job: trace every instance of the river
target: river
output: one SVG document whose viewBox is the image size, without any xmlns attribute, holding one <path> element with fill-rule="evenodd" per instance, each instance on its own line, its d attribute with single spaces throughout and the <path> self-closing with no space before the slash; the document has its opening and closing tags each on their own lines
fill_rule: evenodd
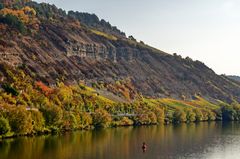
<svg viewBox="0 0 240 159">
<path fill-rule="evenodd" d="M 124 127 L 90 131 L 80 131 L 58 135 L 53 135 L 33 137 L 20 137 L 12 139 L 7 139 L 0 141 L 0 159 L 186 159 L 240 159 L 240 123 L 234 122 L 225 123 L 217 122 L 196 123 L 174 125 L 156 126 L 128 127 Z M 146 142 L 147 146 L 146 152 L 143 152 L 141 148 L 143 142 Z"/>
</svg>

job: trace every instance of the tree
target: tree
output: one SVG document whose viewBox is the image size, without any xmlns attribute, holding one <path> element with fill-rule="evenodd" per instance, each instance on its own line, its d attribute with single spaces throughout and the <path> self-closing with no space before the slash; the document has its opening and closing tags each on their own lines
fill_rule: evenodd
<svg viewBox="0 0 240 159">
<path fill-rule="evenodd" d="M 208 110 L 208 120 L 213 121 L 217 120 L 216 119 L 216 115 L 217 116 L 215 113 L 210 110 Z"/>
<path fill-rule="evenodd" d="M 93 125 L 98 128 L 102 128 L 109 127 L 112 119 L 111 118 L 110 114 L 105 110 L 100 108 L 98 109 L 96 109 L 92 116 L 93 118 Z"/>
<path fill-rule="evenodd" d="M 130 119 L 128 117 L 124 117 L 119 121 L 118 125 L 123 126 L 129 126 L 134 124 L 134 122 Z"/>
<path fill-rule="evenodd" d="M 64 113 L 63 119 L 63 123 L 62 125 L 64 130 L 72 130 L 77 128 L 77 120 L 74 114 L 74 113 L 67 111 L 65 112 Z"/>
<path fill-rule="evenodd" d="M 156 114 L 150 110 L 145 107 L 143 108 L 137 108 L 135 111 L 135 113 L 138 115 L 134 117 L 133 120 L 136 125 L 142 125 L 153 124 L 157 124 L 157 119 L 158 121 Z"/>
<path fill-rule="evenodd" d="M 163 124 L 165 119 L 165 115 L 164 110 L 158 107 L 157 106 L 154 110 L 155 115 L 156 115 L 158 125 L 159 124 Z"/>
<path fill-rule="evenodd" d="M 33 122 L 33 131 L 36 132 L 40 132 L 44 131 L 45 121 L 43 116 L 41 112 L 39 111 L 33 110 L 31 111 L 31 115 Z"/>
<path fill-rule="evenodd" d="M 157 124 L 157 118 L 154 112 L 150 111 L 147 113 L 149 120 L 150 118 L 150 123 L 148 124 Z"/>
<path fill-rule="evenodd" d="M 79 113 L 78 117 L 79 117 L 77 121 L 78 121 L 79 128 L 84 129 L 90 128 L 91 124 L 92 126 L 93 120 L 90 114 L 89 114 L 85 112 L 81 112 L 83 113 Z"/>
<path fill-rule="evenodd" d="M 203 114 L 201 110 L 197 108 L 194 110 L 194 111 L 196 115 L 196 121 L 202 121 L 203 119 Z"/>
<path fill-rule="evenodd" d="M 8 133 L 8 131 L 9 133 L 11 129 L 8 121 L 6 118 L 1 117 L 0 120 L 0 135 L 4 135 Z"/>
<path fill-rule="evenodd" d="M 186 114 L 186 117 L 189 122 L 194 122 L 196 119 L 196 115 L 193 111 L 192 109 L 187 109 L 185 110 Z"/>
<path fill-rule="evenodd" d="M 136 40 L 131 34 L 128 38 L 133 41 L 137 41 Z"/>
<path fill-rule="evenodd" d="M 31 114 L 25 109 L 27 108 L 21 107 L 15 107 L 13 108 L 9 108 L 9 110 L 7 116 L 8 121 L 9 119 L 9 123 L 11 127 L 11 128 L 14 133 L 22 135 L 23 134 L 28 134 L 32 132 L 33 128 Z"/>
<path fill-rule="evenodd" d="M 223 121 L 232 121 L 236 118 L 235 117 L 237 114 L 236 110 L 232 109 L 234 108 L 230 106 L 223 106 L 222 109 L 222 115 Z"/>
<path fill-rule="evenodd" d="M 11 27 L 15 28 L 21 33 L 25 33 L 26 31 L 25 25 L 15 16 L 10 14 L 8 14 L 4 16 L 0 15 L 0 22 L 6 24 L 7 24 Z"/>
<path fill-rule="evenodd" d="M 240 120 L 240 107 L 239 103 L 235 102 L 231 104 L 231 105 L 236 112 L 235 119 L 236 120 Z"/>
<path fill-rule="evenodd" d="M 3 84 L 2 87 L 5 91 L 6 92 L 12 94 L 14 96 L 18 96 L 19 94 L 19 93 L 15 88 L 8 84 Z"/>
<path fill-rule="evenodd" d="M 45 120 L 45 124 L 50 127 L 52 127 L 59 126 L 62 121 L 63 116 L 63 112 L 61 108 L 56 106 L 48 106 L 50 107 L 45 107 L 40 109 L 40 110 L 42 113 Z"/>
<path fill-rule="evenodd" d="M 176 110 L 173 115 L 173 119 L 175 123 L 184 122 L 186 122 L 187 121 L 186 114 L 184 111 L 179 109 L 180 110 Z"/>
</svg>

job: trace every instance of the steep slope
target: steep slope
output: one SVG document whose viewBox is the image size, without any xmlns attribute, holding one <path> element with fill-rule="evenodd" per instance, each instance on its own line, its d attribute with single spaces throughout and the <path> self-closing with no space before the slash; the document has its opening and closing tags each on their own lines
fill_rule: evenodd
<svg viewBox="0 0 240 159">
<path fill-rule="evenodd" d="M 36 17 L 34 17 L 34 24 L 26 23 L 24 32 L 20 33 L 19 27 L 15 27 L 6 22 L 2 16 L 0 23 L 1 28 L 0 31 L 0 62 L 17 67 L 21 67 L 30 75 L 37 80 L 40 80 L 52 87 L 58 81 L 63 81 L 69 84 L 73 84 L 83 80 L 88 84 L 101 82 L 106 84 L 110 84 L 122 80 L 130 80 L 134 87 L 135 91 L 152 98 L 162 97 L 166 97 L 178 99 L 191 99 L 195 95 L 201 96 L 207 99 L 217 99 L 229 102 L 235 100 L 240 101 L 240 84 L 229 79 L 224 76 L 220 76 L 201 62 L 193 60 L 189 58 L 185 59 L 177 55 L 171 55 L 138 42 L 132 39 L 126 38 L 124 34 L 115 28 L 108 27 L 104 30 L 102 25 L 92 25 L 86 22 L 82 25 L 82 17 L 85 13 L 77 13 L 71 12 L 67 14 L 62 10 L 47 4 L 38 4 L 34 2 L 26 3 L 36 11 Z M 92 18 L 92 16 L 87 16 L 87 18 Z"/>
</svg>

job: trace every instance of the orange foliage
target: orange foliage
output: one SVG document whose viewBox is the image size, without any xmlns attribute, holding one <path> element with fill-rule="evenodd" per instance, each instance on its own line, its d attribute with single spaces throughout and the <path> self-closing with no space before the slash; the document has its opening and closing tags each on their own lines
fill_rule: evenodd
<svg viewBox="0 0 240 159">
<path fill-rule="evenodd" d="M 10 14 L 15 16 L 19 18 L 22 22 L 26 24 L 27 23 L 29 22 L 29 18 L 28 15 L 25 14 L 23 10 L 15 10 L 7 8 L 3 8 L 5 9 L 0 10 L 0 14 L 6 16 L 4 15 Z"/>
<path fill-rule="evenodd" d="M 10 14 L 17 17 L 20 20 L 25 24 L 31 25 L 35 25 L 39 22 L 38 21 L 36 17 L 36 11 L 34 9 L 27 6 L 17 10 L 13 9 L 5 8 L 1 10 L 0 9 L 0 14 L 4 16 L 8 15 L 9 14 Z"/>
<path fill-rule="evenodd" d="M 55 90 L 47 86 L 43 83 L 40 81 L 39 81 L 35 83 L 35 86 L 41 90 L 45 95 L 46 96 L 47 96 L 53 93 L 54 91 Z"/>
</svg>

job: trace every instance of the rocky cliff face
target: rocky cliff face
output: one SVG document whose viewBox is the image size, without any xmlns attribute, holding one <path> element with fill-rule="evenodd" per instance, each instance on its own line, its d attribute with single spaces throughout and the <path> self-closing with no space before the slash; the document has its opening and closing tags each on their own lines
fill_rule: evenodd
<svg viewBox="0 0 240 159">
<path fill-rule="evenodd" d="M 39 25 L 39 30 L 31 32 L 27 34 L 21 34 L 7 25 L 0 23 L 1 27 L 0 34 L 0 61 L 9 65 L 23 68 L 30 75 L 37 80 L 40 80 L 50 85 L 54 85 L 55 81 L 62 81 L 74 84 L 80 80 L 83 80 L 87 83 L 96 82 L 113 83 L 119 80 L 130 79 L 133 85 L 138 92 L 146 96 L 155 97 L 168 97 L 180 99 L 191 99 L 195 94 L 210 99 L 219 99 L 230 102 L 234 100 L 240 101 L 240 84 L 226 78 L 227 77 L 217 75 L 210 69 L 201 62 L 192 60 L 189 58 L 184 59 L 177 55 L 173 56 L 138 42 L 128 39 L 123 36 L 118 36 L 114 34 L 115 38 L 110 38 L 109 33 L 93 32 L 76 18 L 70 17 L 61 10 L 56 10 L 56 7 L 43 4 L 29 3 L 38 13 Z M 47 13 L 51 16 L 46 18 L 44 10 L 52 7 L 57 11 Z"/>
</svg>

